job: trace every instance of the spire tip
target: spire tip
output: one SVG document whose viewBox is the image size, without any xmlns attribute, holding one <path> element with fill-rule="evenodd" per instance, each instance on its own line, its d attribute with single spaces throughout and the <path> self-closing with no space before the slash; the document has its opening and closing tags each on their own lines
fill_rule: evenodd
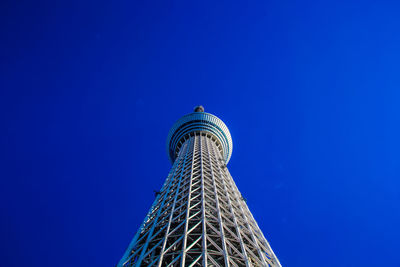
<svg viewBox="0 0 400 267">
<path fill-rule="evenodd" d="M 204 112 L 204 108 L 201 104 L 200 106 L 196 106 L 194 109 L 194 112 Z"/>
</svg>

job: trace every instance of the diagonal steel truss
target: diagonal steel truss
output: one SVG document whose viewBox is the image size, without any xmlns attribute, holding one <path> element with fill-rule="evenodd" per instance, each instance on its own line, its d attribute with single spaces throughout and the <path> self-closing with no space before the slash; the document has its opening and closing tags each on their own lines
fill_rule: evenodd
<svg viewBox="0 0 400 267">
<path fill-rule="evenodd" d="M 162 188 L 145 219 L 120 262 L 117 266 L 263 266 L 281 266 L 279 262 L 258 226 L 236 186 L 226 166 L 219 149 L 217 140 L 207 132 L 192 132 L 186 138 L 167 178 Z"/>
</svg>

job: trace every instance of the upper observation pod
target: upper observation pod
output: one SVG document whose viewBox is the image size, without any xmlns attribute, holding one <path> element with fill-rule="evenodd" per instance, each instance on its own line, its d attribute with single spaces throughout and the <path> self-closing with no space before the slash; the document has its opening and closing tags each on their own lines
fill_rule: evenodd
<svg viewBox="0 0 400 267">
<path fill-rule="evenodd" d="M 208 134 L 216 143 L 226 164 L 228 163 L 231 157 L 233 145 L 230 133 L 224 122 L 214 115 L 204 112 L 203 106 L 196 106 L 194 112 L 181 117 L 172 127 L 169 132 L 166 145 L 167 145 L 167 154 L 172 164 L 175 160 L 181 147 L 189 137 L 194 135 L 196 133 L 201 133 Z"/>
</svg>

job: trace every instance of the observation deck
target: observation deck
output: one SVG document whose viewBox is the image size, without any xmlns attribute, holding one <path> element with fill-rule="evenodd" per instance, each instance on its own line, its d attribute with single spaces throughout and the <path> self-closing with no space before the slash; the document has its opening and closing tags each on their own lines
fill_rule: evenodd
<svg viewBox="0 0 400 267">
<path fill-rule="evenodd" d="M 215 142 L 226 164 L 228 163 L 231 157 L 233 145 L 231 135 L 227 127 L 223 121 L 214 115 L 204 112 L 204 109 L 201 105 L 195 108 L 194 112 L 181 117 L 172 127 L 169 132 L 166 143 L 167 147 L 167 154 L 172 164 L 175 160 L 181 147 L 190 136 L 194 136 L 195 133 L 198 132 L 210 135 L 211 139 Z"/>
</svg>

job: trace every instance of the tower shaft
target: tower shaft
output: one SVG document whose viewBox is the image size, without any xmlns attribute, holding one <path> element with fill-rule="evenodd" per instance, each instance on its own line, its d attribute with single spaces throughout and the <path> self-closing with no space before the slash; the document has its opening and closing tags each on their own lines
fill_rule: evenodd
<svg viewBox="0 0 400 267">
<path fill-rule="evenodd" d="M 135 236 L 118 266 L 281 266 L 249 210 L 245 201 L 238 190 L 227 168 L 220 142 L 216 136 L 206 131 L 193 131 L 183 137 L 171 170 L 167 178 L 144 221 Z"/>
</svg>

